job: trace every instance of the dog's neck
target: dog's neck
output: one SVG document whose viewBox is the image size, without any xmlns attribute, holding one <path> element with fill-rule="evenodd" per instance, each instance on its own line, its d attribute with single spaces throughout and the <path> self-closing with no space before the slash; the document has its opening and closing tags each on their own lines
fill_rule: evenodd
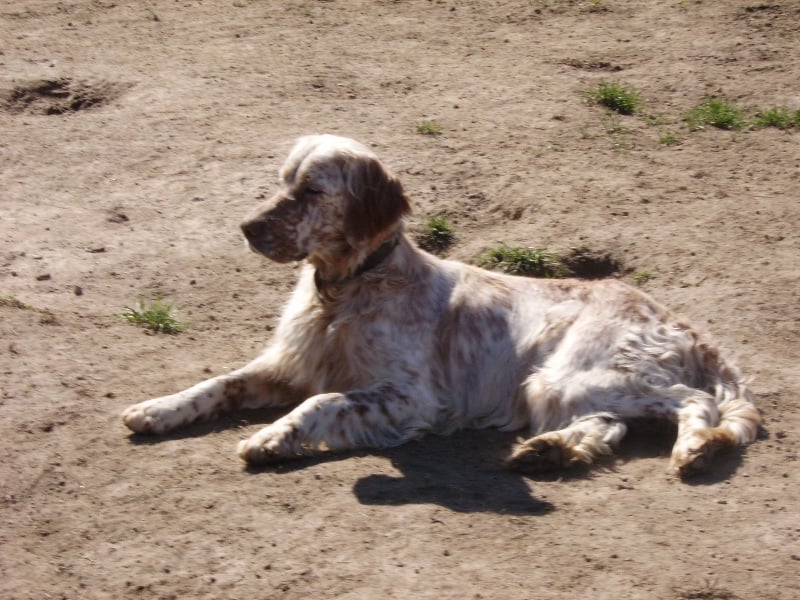
<svg viewBox="0 0 800 600">
<path fill-rule="evenodd" d="M 315 268 L 314 275 L 314 281 L 317 291 L 317 296 L 323 303 L 332 301 L 335 296 L 335 292 L 344 285 L 358 278 L 362 275 L 382 264 L 390 256 L 397 246 L 400 240 L 400 236 L 393 236 L 371 253 L 367 255 L 351 274 L 343 277 L 339 277 L 327 278 L 323 276 L 319 268 Z"/>
</svg>

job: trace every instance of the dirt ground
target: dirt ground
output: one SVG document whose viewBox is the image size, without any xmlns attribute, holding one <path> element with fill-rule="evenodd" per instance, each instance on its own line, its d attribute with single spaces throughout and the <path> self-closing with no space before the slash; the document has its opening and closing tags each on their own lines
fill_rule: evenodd
<svg viewBox="0 0 800 600">
<path fill-rule="evenodd" d="M 800 522 L 797 450 L 800 440 L 800 206 L 800 132 L 763 129 L 688 131 L 681 116 L 709 94 L 724 97 L 753 112 L 774 106 L 800 109 L 800 5 L 797 1 L 501 0 L 76 1 L 0 1 L 0 385 L 0 598 L 390 598 L 795 599 L 800 593 Z M 294 280 L 296 266 L 277 266 L 245 250 L 237 225 L 260 193 L 273 189 L 277 169 L 296 135 L 333 132 L 369 143 L 401 176 L 415 206 L 413 228 L 435 213 L 448 216 L 458 232 L 450 257 L 470 261 L 498 242 L 564 251 L 579 246 L 615 255 L 624 265 L 619 277 L 652 276 L 642 287 L 716 336 L 749 375 L 765 420 L 764 435 L 740 454 L 721 456 L 710 475 L 684 483 L 667 472 L 670 438 L 645 432 L 630 436 L 616 461 L 589 472 L 535 479 L 505 472 L 499 463 L 516 438 L 490 430 L 430 438 L 388 451 L 362 452 L 250 472 L 235 454 L 236 443 L 276 416 L 265 413 L 240 414 L 163 438 L 132 438 L 118 419 L 122 408 L 240 366 L 264 346 Z M 192 326 L 180 335 L 151 334 L 120 319 L 123 307 L 164 294 Z M 586 100 L 586 92 L 605 79 L 636 88 L 647 103 L 639 115 L 616 118 Z M 441 125 L 441 135 L 420 135 L 423 120 Z M 676 135 L 680 144 L 661 143 L 664 135 Z"/>
</svg>

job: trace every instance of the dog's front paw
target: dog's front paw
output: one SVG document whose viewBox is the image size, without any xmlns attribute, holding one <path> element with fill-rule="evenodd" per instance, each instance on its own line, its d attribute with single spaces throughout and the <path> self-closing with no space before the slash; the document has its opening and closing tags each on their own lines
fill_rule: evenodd
<svg viewBox="0 0 800 600">
<path fill-rule="evenodd" d="M 174 416 L 171 411 L 166 410 L 155 400 L 151 400 L 130 406 L 121 414 L 124 425 L 134 432 L 140 434 L 161 434 L 173 428 L 173 424 Z"/>
<path fill-rule="evenodd" d="M 239 456 L 249 464 L 255 466 L 273 464 L 300 456 L 302 452 L 298 442 L 298 430 L 293 426 L 285 426 L 277 422 L 263 429 L 246 440 L 240 441 L 237 451 Z"/>
</svg>

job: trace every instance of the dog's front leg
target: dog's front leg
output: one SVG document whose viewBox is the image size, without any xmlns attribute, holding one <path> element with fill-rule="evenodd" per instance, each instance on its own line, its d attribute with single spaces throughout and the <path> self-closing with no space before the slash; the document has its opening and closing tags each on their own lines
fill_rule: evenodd
<svg viewBox="0 0 800 600">
<path fill-rule="evenodd" d="M 433 428 L 437 412 L 437 404 L 418 390 L 403 389 L 383 383 L 369 389 L 349 392 L 320 394 L 310 397 L 291 412 L 239 444 L 238 451 L 241 458 L 252 465 L 273 463 L 323 450 L 341 450 L 370 447 L 374 448 L 396 446 Z"/>
<path fill-rule="evenodd" d="M 206 420 L 238 408 L 252 408 L 284 405 L 298 400 L 296 392 L 277 373 L 270 355 L 266 354 L 238 370 L 206 380 L 178 393 L 145 401 L 128 407 L 122 414 L 123 423 L 135 433 L 152 434 L 161 434 L 196 421 Z"/>
</svg>

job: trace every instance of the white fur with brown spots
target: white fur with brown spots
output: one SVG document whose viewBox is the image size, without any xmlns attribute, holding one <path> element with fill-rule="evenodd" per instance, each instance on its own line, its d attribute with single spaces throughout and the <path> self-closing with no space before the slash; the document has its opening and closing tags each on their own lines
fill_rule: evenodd
<svg viewBox="0 0 800 600">
<path fill-rule="evenodd" d="M 252 249 L 277 262 L 306 261 L 270 346 L 253 362 L 234 372 L 207 380 L 179 393 L 133 405 L 123 413 L 123 422 L 136 433 L 159 433 L 236 408 L 284 406 L 295 408 L 239 445 L 239 455 L 250 464 L 272 463 L 320 451 L 397 445 L 429 432 L 446 434 L 462 428 L 528 429 L 532 437 L 519 445 L 508 459 L 510 468 L 537 470 L 589 463 L 611 452 L 626 433 L 626 420 L 639 417 L 665 418 L 678 425 L 671 466 L 682 475 L 705 469 L 716 450 L 752 442 L 761 421 L 737 368 L 691 327 L 638 290 L 616 280 L 593 281 L 534 279 L 506 276 L 433 256 L 417 248 L 404 233 L 403 217 L 410 209 L 399 180 L 367 148 L 349 139 L 326 135 L 300 138 L 281 170 L 281 188 L 241 225 Z"/>
</svg>

